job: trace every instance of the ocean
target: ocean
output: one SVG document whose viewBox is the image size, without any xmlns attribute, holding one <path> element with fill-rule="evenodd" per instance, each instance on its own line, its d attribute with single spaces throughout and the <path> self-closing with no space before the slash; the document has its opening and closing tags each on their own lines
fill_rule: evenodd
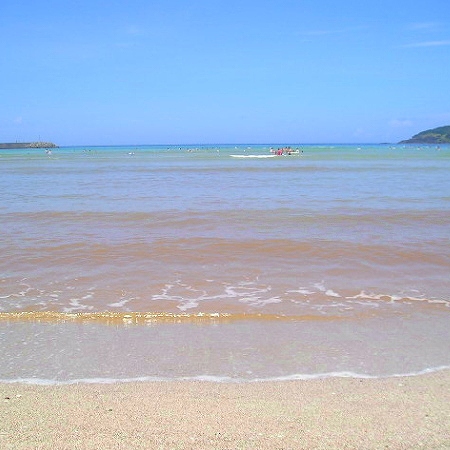
<svg viewBox="0 0 450 450">
<path fill-rule="evenodd" d="M 235 382 L 337 376 L 383 377 L 418 374 L 450 367 L 450 145 L 290 145 L 292 153 L 276 157 L 276 151 L 287 144 L 267 145 L 187 145 L 84 147 L 0 150 L 0 381 L 42 383 L 107 382 L 142 380 L 204 379 Z"/>
</svg>

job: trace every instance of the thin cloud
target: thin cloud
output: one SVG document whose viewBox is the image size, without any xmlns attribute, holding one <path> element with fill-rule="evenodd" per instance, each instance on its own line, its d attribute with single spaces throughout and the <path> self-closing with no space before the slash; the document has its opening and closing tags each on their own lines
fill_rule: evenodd
<svg viewBox="0 0 450 450">
<path fill-rule="evenodd" d="M 139 27 L 131 25 L 132 26 L 128 26 L 125 30 L 126 34 L 133 36 L 142 36 L 146 35 L 146 31 L 143 29 Z"/>
<path fill-rule="evenodd" d="M 330 29 L 303 31 L 299 32 L 298 34 L 302 36 L 323 36 L 341 34 L 347 33 L 351 33 L 355 31 L 359 31 L 366 28 L 366 27 L 361 26 L 357 26 L 355 27 L 351 27 L 339 29 Z"/>
<path fill-rule="evenodd" d="M 141 38 L 147 35 L 147 33 L 145 29 L 133 25 L 129 25 L 121 30 L 122 32 L 122 40 L 114 44 L 117 48 L 125 49 L 137 46 Z"/>
<path fill-rule="evenodd" d="M 394 119 L 389 122 L 390 127 L 397 128 L 411 127 L 413 124 L 414 123 L 410 120 L 406 119 Z"/>
<path fill-rule="evenodd" d="M 450 44 L 450 40 L 441 40 L 437 41 L 427 41 L 409 44 L 406 44 L 400 47 L 407 48 L 417 48 L 432 47 L 449 46 Z"/>
<path fill-rule="evenodd" d="M 440 24 L 436 22 L 417 22 L 419 23 L 414 23 L 410 24 L 407 28 L 411 30 L 422 31 L 433 31 L 437 30 L 441 28 Z"/>
<path fill-rule="evenodd" d="M 342 30 L 315 30 L 311 31 L 305 31 L 298 34 L 300 34 L 306 36 L 322 36 L 335 34 L 339 34 L 343 32 Z"/>
</svg>

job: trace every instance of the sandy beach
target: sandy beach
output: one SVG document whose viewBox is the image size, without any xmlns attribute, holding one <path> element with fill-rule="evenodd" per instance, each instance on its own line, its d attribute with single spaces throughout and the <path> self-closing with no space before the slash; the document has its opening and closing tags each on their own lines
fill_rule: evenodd
<svg viewBox="0 0 450 450">
<path fill-rule="evenodd" d="M 0 384 L 0 448 L 6 449 L 253 449 L 450 449 L 450 370 L 420 376 L 377 379 L 334 378 L 299 381 L 237 383 L 217 383 L 198 381 L 127 383 L 104 384 L 81 384 L 46 386 L 19 384 Z"/>
</svg>

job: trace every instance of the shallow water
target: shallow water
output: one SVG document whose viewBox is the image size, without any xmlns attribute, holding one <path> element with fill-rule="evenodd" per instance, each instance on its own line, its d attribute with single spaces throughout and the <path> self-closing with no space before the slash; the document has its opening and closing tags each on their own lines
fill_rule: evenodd
<svg viewBox="0 0 450 450">
<path fill-rule="evenodd" d="M 56 380 L 107 378 L 210 376 L 237 379 L 252 379 L 349 372 L 376 376 L 415 372 L 450 365 L 449 326 L 450 147 L 366 146 L 301 146 L 300 154 L 268 158 L 237 158 L 230 155 L 270 156 L 269 146 L 115 147 L 68 148 L 54 149 L 51 155 L 42 150 L 0 150 L 0 226 L 2 230 L 0 272 L 0 330 L 3 350 L 0 359 L 0 379 L 30 378 Z M 140 318 L 134 313 L 158 313 L 162 317 Z"/>
</svg>

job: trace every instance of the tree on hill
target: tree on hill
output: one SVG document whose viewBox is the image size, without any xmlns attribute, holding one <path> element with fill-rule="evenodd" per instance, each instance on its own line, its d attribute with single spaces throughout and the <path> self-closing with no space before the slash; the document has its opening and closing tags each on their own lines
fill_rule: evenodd
<svg viewBox="0 0 450 450">
<path fill-rule="evenodd" d="M 443 126 L 432 129 L 423 131 L 415 135 L 411 138 L 400 142 L 401 144 L 416 143 L 439 144 L 443 144 L 450 143 L 450 126 Z"/>
</svg>

